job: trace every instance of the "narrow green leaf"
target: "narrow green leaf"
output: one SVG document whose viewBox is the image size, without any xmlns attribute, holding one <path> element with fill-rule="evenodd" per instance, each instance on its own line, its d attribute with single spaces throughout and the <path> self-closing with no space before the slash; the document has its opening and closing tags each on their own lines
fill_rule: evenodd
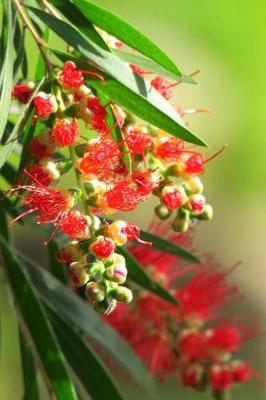
<svg viewBox="0 0 266 400">
<path fill-rule="evenodd" d="M 37 379 L 37 373 L 33 358 L 30 347 L 27 341 L 27 339 L 24 335 L 22 331 L 20 331 L 20 339 L 21 357 L 23 374 L 24 386 L 24 393 L 23 400 L 39 400 L 39 393 Z"/>
<path fill-rule="evenodd" d="M 41 54 L 39 52 L 38 56 L 38 60 L 37 62 L 35 71 L 34 76 L 37 81 L 41 80 L 42 78 L 45 74 L 45 63 L 43 58 Z M 46 26 L 45 28 L 42 37 L 45 42 L 48 42 L 49 38 L 49 30 Z"/>
<path fill-rule="evenodd" d="M 97 91 L 97 96 L 99 99 L 101 104 L 105 106 L 105 108 L 107 115 L 106 121 L 109 128 L 112 136 L 115 142 L 119 144 L 119 148 L 121 152 L 123 155 L 123 160 L 126 166 L 129 173 L 132 171 L 131 159 L 128 146 L 126 144 L 124 135 L 122 131 L 118 125 L 116 120 L 112 109 L 110 105 L 108 105 L 108 97 L 104 95 L 101 91 Z"/>
<path fill-rule="evenodd" d="M 152 242 L 152 246 L 163 253 L 168 253 L 181 258 L 189 262 L 195 263 L 199 263 L 199 259 L 194 255 L 183 248 L 179 246 L 174 243 L 167 240 L 161 237 L 155 235 L 149 232 L 141 230 L 141 239 L 145 241 Z"/>
<path fill-rule="evenodd" d="M 115 70 L 120 70 L 121 74 L 117 79 L 113 78 L 109 74 L 101 73 L 105 80 L 104 84 L 100 83 L 95 77 L 87 78 L 88 84 L 104 94 L 117 104 L 131 112 L 146 121 L 164 130 L 177 137 L 198 145 L 206 146 L 205 142 L 194 134 L 188 131 L 186 127 L 182 126 L 183 122 L 181 118 L 167 101 L 146 82 L 140 77 L 135 74 L 125 64 L 121 70 L 120 66 Z M 57 50 L 51 49 L 56 56 L 63 62 L 69 60 L 73 60 L 80 68 L 96 72 L 95 68 L 91 67 L 86 61 L 79 59 Z M 127 67 L 126 78 L 130 77 L 130 82 L 124 78 L 122 83 L 123 72 Z M 132 75 L 135 79 L 132 81 Z"/>
<path fill-rule="evenodd" d="M 182 74 L 180 72 L 172 60 L 153 42 L 131 25 L 116 15 L 88 0 L 71 0 L 81 11 L 88 20 L 110 34 L 118 38 L 131 47 L 137 50 L 141 53 L 152 59 L 174 74 L 178 77 Z"/>
<path fill-rule="evenodd" d="M 17 56 L 14 63 L 14 68 L 13 73 L 15 81 L 19 77 L 20 73 L 20 69 L 21 70 L 23 78 L 26 79 L 28 72 L 27 58 L 25 48 L 24 41 L 25 43 L 25 27 L 23 27 L 22 32 L 18 22 L 17 20 L 15 31 L 14 40 L 14 46 L 16 50 Z"/>
<path fill-rule="evenodd" d="M 59 248 L 58 248 L 57 244 L 54 240 L 50 240 L 47 246 L 47 248 L 49 265 L 49 269 L 52 275 L 54 276 L 60 281 L 65 284 L 68 284 L 69 280 L 68 276 L 67 267 L 66 265 L 63 265 L 56 260 L 56 253 L 57 253 Z"/>
<path fill-rule="evenodd" d="M 5 163 L 3 167 L 0 172 L 1 176 L 6 180 L 6 182 L 10 184 L 11 187 L 15 181 L 17 177 L 17 173 L 14 167 L 9 163 Z"/>
<path fill-rule="evenodd" d="M 32 100 L 36 94 L 38 92 L 44 81 L 44 77 L 36 87 L 29 101 L 25 106 L 23 111 L 20 116 L 13 130 L 8 138 L 6 143 L 0 148 L 0 170 L 2 167 L 9 155 L 12 151 L 20 136 L 27 122 L 32 110 Z"/>
<path fill-rule="evenodd" d="M 137 65 L 142 68 L 146 71 L 162 76 L 171 80 L 176 81 L 195 84 L 196 83 L 190 76 L 183 75 L 177 78 L 177 76 L 164 68 L 156 62 L 140 55 L 138 55 L 119 50 L 113 49 L 112 52 L 123 61 L 129 64 Z"/>
<path fill-rule="evenodd" d="M 112 400 L 122 400 L 123 397 L 108 371 L 100 359 L 95 353 L 88 343 L 86 342 L 78 335 L 70 324 L 65 322 L 59 314 L 50 311 L 49 314 L 58 340 L 63 350 L 68 361 L 76 375 L 91 396 L 93 400 L 101 400 L 105 399 Z"/>
<path fill-rule="evenodd" d="M 136 259 L 123 248 L 121 247 L 116 251 L 125 257 L 128 273 L 129 278 L 142 287 L 162 298 L 167 301 L 173 304 L 178 304 L 177 300 L 165 289 L 163 287 L 153 280 L 150 277 L 142 267 L 138 263 Z"/>
<path fill-rule="evenodd" d="M 146 369 L 142 363 L 134 353 L 130 347 L 108 324 L 104 322 L 98 314 L 77 296 L 45 270 L 41 268 L 21 254 L 16 252 L 19 256 L 20 260 L 23 261 L 22 266 L 29 275 L 34 285 L 42 297 L 47 306 L 61 315 L 83 332 L 118 362 L 134 381 L 138 387 L 144 391 L 151 391 L 153 382 Z"/>
<path fill-rule="evenodd" d="M 58 400 L 75 400 L 77 399 L 74 387 L 69 377 L 65 364 L 65 360 L 57 341 L 44 309 L 32 284 L 28 275 L 22 267 L 22 262 L 16 257 L 14 249 L 10 246 L 6 240 L 6 233 L 7 228 L 4 214 L 0 211 L 0 244 L 11 288 L 20 312 L 29 332 L 37 352 L 45 370 L 55 395 Z"/>
<path fill-rule="evenodd" d="M 12 51 L 13 37 L 12 14 L 12 6 L 11 1 L 7 0 L 3 0 L 3 6 L 6 14 L 7 24 L 7 42 L 5 54 L 5 59 L 3 67 L 2 84 L 0 96 L 0 140 L 1 140 L 8 118 L 12 95 L 12 86 L 13 72 Z"/>
</svg>

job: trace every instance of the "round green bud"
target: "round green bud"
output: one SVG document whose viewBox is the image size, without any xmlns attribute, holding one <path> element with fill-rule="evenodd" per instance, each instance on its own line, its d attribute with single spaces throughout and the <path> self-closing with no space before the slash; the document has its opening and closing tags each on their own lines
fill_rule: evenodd
<svg viewBox="0 0 266 400">
<path fill-rule="evenodd" d="M 100 302 L 104 300 L 105 299 L 106 291 L 105 285 L 101 284 L 103 283 L 95 282 L 90 282 L 86 285 L 85 294 L 86 296 L 90 302 Z"/>
<path fill-rule="evenodd" d="M 133 298 L 133 294 L 131 290 L 126 287 L 120 286 L 110 292 L 110 295 L 115 299 L 120 302 L 127 303 L 127 304 L 131 302 Z"/>
<path fill-rule="evenodd" d="M 156 206 L 154 210 L 156 215 L 162 220 L 165 220 L 169 218 L 171 214 L 171 213 L 167 207 L 167 206 L 161 204 L 157 206 Z"/>
<path fill-rule="evenodd" d="M 211 205 L 207 204 L 206 204 L 203 212 L 197 216 L 198 219 L 203 220 L 209 221 L 212 220 L 213 216 L 213 209 Z"/>
<path fill-rule="evenodd" d="M 104 314 L 110 314 L 115 308 L 117 303 L 115 299 L 106 299 L 102 301 L 94 304 L 93 307 L 96 312 Z"/>
</svg>

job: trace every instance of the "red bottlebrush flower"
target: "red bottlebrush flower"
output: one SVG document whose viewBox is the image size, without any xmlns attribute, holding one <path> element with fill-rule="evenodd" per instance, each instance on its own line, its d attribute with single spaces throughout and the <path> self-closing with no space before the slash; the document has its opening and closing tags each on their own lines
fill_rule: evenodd
<svg viewBox="0 0 266 400">
<path fill-rule="evenodd" d="M 90 218 L 82 214 L 77 210 L 72 210 L 74 211 L 70 211 L 62 221 L 60 225 L 61 229 L 65 233 L 70 237 L 76 239 L 83 239 L 81 240 L 88 238 L 90 235 L 89 229 L 90 225 Z"/>
<path fill-rule="evenodd" d="M 199 332 L 191 332 L 184 334 L 181 338 L 178 344 L 179 344 L 179 350 L 181 354 L 181 356 L 186 356 L 193 360 L 197 360 L 200 359 L 205 356 L 206 352 L 206 338 Z"/>
<path fill-rule="evenodd" d="M 233 378 L 231 370 L 226 366 L 221 366 L 218 365 L 214 366 L 211 372 L 211 384 L 214 390 L 221 391 L 225 390 L 231 387 L 232 383 L 232 378 Z"/>
<path fill-rule="evenodd" d="M 97 258 L 101 260 L 102 259 L 107 259 L 114 253 L 116 246 L 114 242 L 110 239 L 103 236 L 98 236 L 95 242 L 93 242 L 90 246 L 90 250 L 93 255 Z"/>
<path fill-rule="evenodd" d="M 50 115 L 51 114 L 56 112 L 58 107 L 57 104 L 55 97 L 51 94 L 48 94 L 43 92 L 39 92 L 36 96 L 33 101 L 35 107 L 36 113 L 37 116 L 41 119 L 47 119 Z"/>
<path fill-rule="evenodd" d="M 33 92 L 33 89 L 34 85 L 30 85 L 29 83 L 19 83 L 21 84 L 17 84 L 13 87 L 12 94 L 13 98 L 14 98 L 20 101 L 21 103 L 26 104 L 29 100 Z"/>
<path fill-rule="evenodd" d="M 193 365 L 190 365 L 182 371 L 181 377 L 183 385 L 186 386 L 190 387 L 194 387 L 198 386 L 201 382 L 204 370 L 203 369 L 200 365 L 195 364 L 191 364 Z"/>
<path fill-rule="evenodd" d="M 46 146 L 42 144 L 36 139 L 34 139 L 31 143 L 29 147 L 31 155 L 37 159 L 39 160 L 43 158 L 51 156 L 53 154 L 48 151 L 47 146 Z"/>
<path fill-rule="evenodd" d="M 233 381 L 236 383 L 242 383 L 247 381 L 251 379 L 253 375 L 253 371 L 249 364 L 245 362 L 239 361 L 234 361 L 232 367 Z"/>
<path fill-rule="evenodd" d="M 47 186 L 49 186 L 52 182 L 52 180 L 48 172 L 44 170 L 43 166 L 39 164 L 36 164 L 29 168 L 28 171 L 30 175 L 31 176 L 42 185 Z"/>
<path fill-rule="evenodd" d="M 167 205 L 167 208 L 171 211 L 177 210 L 185 204 L 187 197 L 186 193 L 183 187 L 174 185 L 172 186 L 168 186 L 164 187 L 162 193 L 162 198 L 163 202 Z"/>
<path fill-rule="evenodd" d="M 236 352 L 239 348 L 242 342 L 241 334 L 239 330 L 235 325 L 228 323 L 227 323 L 213 329 L 211 336 L 208 339 L 208 345 L 217 349 L 230 352 Z"/>
<path fill-rule="evenodd" d="M 107 113 L 104 106 L 101 105 L 99 100 L 97 97 L 90 96 L 87 100 L 87 108 L 93 113 L 93 117 L 90 121 L 91 125 L 98 131 L 104 133 L 109 133 L 109 128 L 106 122 Z"/>
<path fill-rule="evenodd" d="M 98 179 L 111 182 L 111 181 L 116 179 L 126 172 L 123 170 L 118 170 L 121 165 L 121 154 L 118 146 L 112 139 L 107 136 L 103 136 L 96 140 L 92 140 L 88 145 L 85 153 L 81 159 L 79 160 L 78 167 L 81 173 L 86 176 L 95 175 Z"/>
<path fill-rule="evenodd" d="M 171 89 L 175 84 L 170 84 L 165 78 L 158 76 L 151 81 L 151 86 L 159 92 L 165 99 L 169 100 L 172 94 Z"/>
<path fill-rule="evenodd" d="M 64 65 L 60 76 L 60 82 L 64 88 L 71 90 L 74 90 L 79 88 L 84 83 L 84 79 L 82 71 L 76 67 L 75 63 L 71 61 L 67 61 Z"/>
<path fill-rule="evenodd" d="M 125 139 L 128 146 L 129 150 L 132 155 L 139 155 L 144 156 L 145 152 L 150 149 L 153 143 L 152 139 L 148 132 L 146 132 L 145 128 L 144 130 L 140 128 L 130 128 L 130 127 L 126 129 L 125 135 Z"/>
<path fill-rule="evenodd" d="M 177 292 L 176 297 L 180 301 L 182 314 L 187 317 L 196 317 L 204 321 L 211 317 L 215 309 L 220 306 L 236 298 L 238 291 L 236 287 L 228 285 L 226 281 L 226 273 L 222 272 L 211 271 L 209 272 L 201 272 L 196 275 L 182 288 Z"/>
<path fill-rule="evenodd" d="M 201 175 L 204 171 L 204 158 L 202 154 L 198 153 L 196 153 L 189 157 L 185 163 L 185 170 L 184 172 L 189 175 Z"/>
<path fill-rule="evenodd" d="M 140 229 L 136 224 L 132 223 L 126 223 L 126 226 L 121 229 L 121 233 L 126 235 L 128 241 L 129 240 L 134 240 L 139 238 L 140 234 Z"/>
<path fill-rule="evenodd" d="M 169 138 L 158 146 L 155 151 L 155 155 L 159 158 L 168 162 L 172 162 L 177 161 L 180 157 L 184 148 L 184 143 L 182 140 L 175 138 Z"/>
<path fill-rule="evenodd" d="M 75 144 L 78 138 L 78 126 L 76 121 L 74 118 L 71 122 L 67 119 L 62 119 L 57 121 L 53 129 L 52 128 L 51 136 L 52 140 L 61 147 L 70 146 Z"/>
<path fill-rule="evenodd" d="M 139 171 L 134 173 L 131 177 L 119 182 L 114 185 L 112 189 L 108 190 L 104 195 L 107 205 L 111 208 L 123 211 L 129 211 L 135 209 L 138 204 L 146 199 L 149 194 L 151 193 L 155 186 L 156 185 L 152 182 L 151 175 L 148 171 L 145 173 Z"/>
</svg>

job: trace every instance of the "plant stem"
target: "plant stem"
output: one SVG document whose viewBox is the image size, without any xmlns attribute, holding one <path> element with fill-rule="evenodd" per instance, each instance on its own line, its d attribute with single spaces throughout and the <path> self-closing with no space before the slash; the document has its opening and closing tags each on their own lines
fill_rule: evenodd
<svg viewBox="0 0 266 400">
<path fill-rule="evenodd" d="M 33 37 L 38 47 L 42 57 L 45 63 L 48 73 L 51 74 L 53 67 L 52 63 L 49 60 L 43 48 L 47 45 L 39 35 L 35 28 L 30 19 L 26 13 L 24 8 L 20 2 L 20 0 L 13 0 L 13 2 L 24 24 L 28 29 Z"/>
</svg>

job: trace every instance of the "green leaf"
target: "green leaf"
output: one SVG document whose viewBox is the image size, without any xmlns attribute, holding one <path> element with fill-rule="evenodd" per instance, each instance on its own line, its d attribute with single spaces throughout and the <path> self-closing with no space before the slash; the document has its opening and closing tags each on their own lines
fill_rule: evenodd
<svg viewBox="0 0 266 400">
<path fill-rule="evenodd" d="M 137 65 L 138 66 L 144 69 L 145 71 L 153 73 L 175 81 L 195 84 L 196 83 L 191 77 L 184 75 L 181 76 L 177 78 L 177 76 L 164 68 L 157 63 L 152 60 L 146 58 L 141 55 L 138 55 L 119 50 L 113 49 L 112 52 L 123 61 L 129 64 Z"/>
<path fill-rule="evenodd" d="M 13 130 L 8 138 L 6 143 L 0 148 L 0 168 L 3 168 L 2 167 L 9 155 L 12 151 L 20 136 L 26 124 L 31 113 L 33 107 L 32 105 L 32 101 L 37 92 L 39 91 L 44 81 L 44 77 L 36 87 L 29 101 L 25 106 Z"/>
<path fill-rule="evenodd" d="M 67 266 L 60 263 L 56 260 L 56 253 L 57 253 L 59 249 L 57 244 L 54 240 L 50 240 L 48 243 L 47 248 L 49 265 L 49 269 L 52 275 L 56 277 L 59 281 L 65 284 L 67 284 L 69 281 L 68 277 Z"/>
<path fill-rule="evenodd" d="M 87 0 L 71 0 L 81 11 L 87 19 L 95 25 L 112 35 L 118 38 L 131 47 L 150 58 L 171 72 L 177 77 L 182 75 L 172 60 L 153 42 L 131 25 L 119 17 L 113 14 L 107 10 Z"/>
<path fill-rule="evenodd" d="M 37 293 L 32 284 L 28 275 L 22 267 L 22 262 L 16 257 L 14 249 L 8 244 L 6 232 L 7 228 L 4 214 L 0 211 L 0 230 L 0 244 L 11 288 L 21 315 L 33 342 L 36 350 L 45 370 L 53 391 L 58 400 L 77 400 L 76 393 L 67 371 L 64 358 L 44 309 L 38 298 Z"/>
<path fill-rule="evenodd" d="M 1 89 L 0 100 L 0 140 L 1 140 L 8 118 L 12 95 L 12 88 L 13 70 L 12 51 L 13 37 L 12 14 L 12 6 L 11 1 L 7 0 L 3 0 L 4 13 L 6 13 L 7 25 L 7 42 L 5 54 L 5 59 L 1 78 L 2 82 L 0 82 Z"/>
<path fill-rule="evenodd" d="M 89 345 L 89 344 L 78 335 L 70 324 L 65 322 L 60 315 L 50 311 L 49 314 L 58 340 L 65 354 L 68 361 L 76 375 L 94 400 L 101 400 L 105 399 L 112 400 L 122 400 L 123 398 L 118 388 L 102 362 Z"/>
<path fill-rule="evenodd" d="M 153 280 L 150 277 L 142 267 L 138 263 L 134 257 L 127 252 L 124 248 L 121 247 L 116 251 L 125 257 L 127 267 L 128 271 L 128 277 L 136 283 L 142 287 L 162 298 L 167 301 L 173 304 L 178 304 L 177 300 L 165 289 L 163 287 Z"/>
<path fill-rule="evenodd" d="M 126 373 L 131 377 L 139 388 L 146 392 L 152 389 L 152 380 L 143 364 L 133 352 L 129 345 L 106 323 L 101 318 L 97 313 L 66 287 L 45 270 L 41 268 L 21 254 L 16 252 L 19 256 L 20 260 L 23 261 L 22 266 L 29 275 L 34 285 L 42 297 L 47 306 L 61 315 L 90 338 L 118 362 Z"/>
<path fill-rule="evenodd" d="M 168 253 L 181 258 L 189 262 L 196 263 L 200 262 L 198 258 L 194 255 L 183 248 L 179 246 L 174 243 L 167 240 L 161 237 L 155 235 L 149 232 L 141 230 L 141 239 L 145 241 L 152 242 L 152 246 L 163 253 Z"/>
<path fill-rule="evenodd" d="M 24 393 L 23 400 L 39 400 L 39 393 L 37 379 L 37 372 L 30 347 L 26 337 L 21 330 L 20 332 L 20 339 L 21 357 L 23 374 L 24 386 Z"/>
<path fill-rule="evenodd" d="M 5 163 L 3 167 L 0 172 L 1 176 L 12 186 L 15 181 L 17 177 L 17 173 L 14 167 L 9 163 Z"/>
<path fill-rule="evenodd" d="M 25 42 L 25 28 L 24 26 L 22 32 L 18 22 L 17 20 L 16 25 L 14 37 L 14 46 L 16 50 L 17 56 L 14 63 L 14 68 L 13 72 L 15 81 L 19 76 L 20 70 L 21 68 L 22 75 L 25 80 L 29 72 L 28 71 L 27 58 L 25 48 L 24 42 Z"/>
<path fill-rule="evenodd" d="M 205 142 L 194 134 L 188 131 L 186 127 L 182 126 L 183 122 L 181 118 L 167 101 L 162 96 L 140 77 L 133 73 L 129 67 L 125 65 L 114 66 L 110 60 L 109 68 L 111 75 L 112 65 L 114 70 L 118 72 L 117 79 L 112 77 L 108 74 L 102 73 L 102 75 L 105 80 L 104 84 L 100 83 L 95 77 L 87 78 L 88 84 L 104 94 L 117 104 L 131 112 L 146 121 L 186 141 L 199 145 L 206 146 Z M 58 50 L 51 49 L 56 56 L 63 62 L 70 60 L 74 61 L 80 68 L 96 72 L 95 68 L 91 67 L 86 61 L 69 55 Z M 91 53 L 84 52 L 89 58 Z M 97 63 L 101 62 L 97 56 Z"/>
</svg>

